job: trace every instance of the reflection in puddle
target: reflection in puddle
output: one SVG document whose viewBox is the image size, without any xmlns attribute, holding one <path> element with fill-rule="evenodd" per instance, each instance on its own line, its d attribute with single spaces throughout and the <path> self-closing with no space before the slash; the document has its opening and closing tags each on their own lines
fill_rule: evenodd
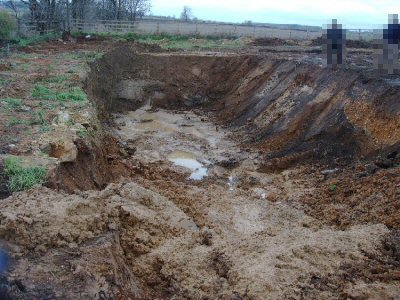
<svg viewBox="0 0 400 300">
<path fill-rule="evenodd" d="M 192 171 L 192 173 L 189 178 L 195 180 L 201 180 L 206 176 L 207 176 L 208 169 L 202 165 L 199 161 L 196 160 L 194 155 L 191 153 L 183 151 L 175 151 L 168 155 L 168 159 L 173 162 L 174 165 L 183 167 L 187 168 Z"/>
</svg>

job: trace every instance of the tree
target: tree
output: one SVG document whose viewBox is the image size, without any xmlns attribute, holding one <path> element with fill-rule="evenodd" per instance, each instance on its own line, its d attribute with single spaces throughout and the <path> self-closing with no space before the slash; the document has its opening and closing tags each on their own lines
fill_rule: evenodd
<svg viewBox="0 0 400 300">
<path fill-rule="evenodd" d="M 149 12 L 151 7 L 150 2 L 150 0 L 127 0 L 127 2 L 126 7 L 129 13 L 129 18 L 131 21 L 135 21 L 137 17 L 142 18 L 145 14 Z"/>
<path fill-rule="evenodd" d="M 181 20 L 185 21 L 186 22 L 187 22 L 193 17 L 192 10 L 189 6 L 185 6 L 184 5 L 183 10 L 181 14 Z"/>
<path fill-rule="evenodd" d="M 0 41 L 2 40 L 6 40 L 8 39 L 15 28 L 15 22 L 13 18 L 8 12 L 4 10 L 0 10 Z"/>
</svg>

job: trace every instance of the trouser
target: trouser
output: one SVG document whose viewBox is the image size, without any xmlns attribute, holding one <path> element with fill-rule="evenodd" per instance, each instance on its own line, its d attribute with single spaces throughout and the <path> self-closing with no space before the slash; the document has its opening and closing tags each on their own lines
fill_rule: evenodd
<svg viewBox="0 0 400 300">
<path fill-rule="evenodd" d="M 343 44 L 336 44 L 328 43 L 326 50 L 326 55 L 327 65 L 336 67 L 336 66 L 344 64 L 345 60 L 345 50 Z"/>
<path fill-rule="evenodd" d="M 393 74 L 400 71 L 399 62 L 399 44 L 390 44 L 387 40 L 383 40 L 381 46 L 380 44 L 377 51 L 375 54 L 374 65 L 376 70 L 389 74 Z"/>
</svg>

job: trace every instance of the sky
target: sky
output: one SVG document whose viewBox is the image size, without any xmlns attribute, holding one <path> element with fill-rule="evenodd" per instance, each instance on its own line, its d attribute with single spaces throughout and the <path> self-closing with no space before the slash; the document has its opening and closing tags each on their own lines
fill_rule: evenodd
<svg viewBox="0 0 400 300">
<path fill-rule="evenodd" d="M 200 19 L 228 22 L 243 22 L 247 20 L 264 23 L 292 24 L 311 25 L 321 26 L 328 23 L 333 18 L 338 19 L 338 22 L 344 24 L 345 28 L 350 29 L 363 28 L 367 29 L 380 28 L 376 26 L 386 24 L 388 20 L 388 14 L 398 13 L 400 16 L 400 0 L 298 0 L 151 0 L 152 6 L 152 15 L 172 16 L 179 17 L 184 5 L 191 7 L 194 16 Z"/>
</svg>

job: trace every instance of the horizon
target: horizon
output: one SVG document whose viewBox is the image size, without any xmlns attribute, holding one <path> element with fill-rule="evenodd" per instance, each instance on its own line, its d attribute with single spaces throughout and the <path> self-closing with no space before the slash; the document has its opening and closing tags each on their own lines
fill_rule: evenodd
<svg viewBox="0 0 400 300">
<path fill-rule="evenodd" d="M 238 0 L 221 0 L 217 2 L 208 0 L 201 1 L 193 0 L 172 0 L 167 2 L 164 0 L 151 0 L 152 7 L 151 14 L 153 15 L 179 18 L 184 5 L 189 6 L 192 10 L 193 16 L 203 20 L 222 22 L 241 23 L 248 21 L 256 23 L 286 24 L 291 25 L 318 26 L 322 27 L 326 24 L 330 23 L 332 19 L 336 19 L 347 29 L 378 29 L 388 22 L 388 13 L 400 13 L 400 6 L 397 1 L 391 0 L 383 2 L 376 0 L 368 0 L 364 1 L 356 0 L 338 0 L 322 5 L 318 5 L 319 1 L 313 0 L 306 0 L 300 3 L 295 0 L 277 1 L 271 1 L 267 3 L 258 3 L 260 1 L 250 0 L 244 5 Z"/>
</svg>

